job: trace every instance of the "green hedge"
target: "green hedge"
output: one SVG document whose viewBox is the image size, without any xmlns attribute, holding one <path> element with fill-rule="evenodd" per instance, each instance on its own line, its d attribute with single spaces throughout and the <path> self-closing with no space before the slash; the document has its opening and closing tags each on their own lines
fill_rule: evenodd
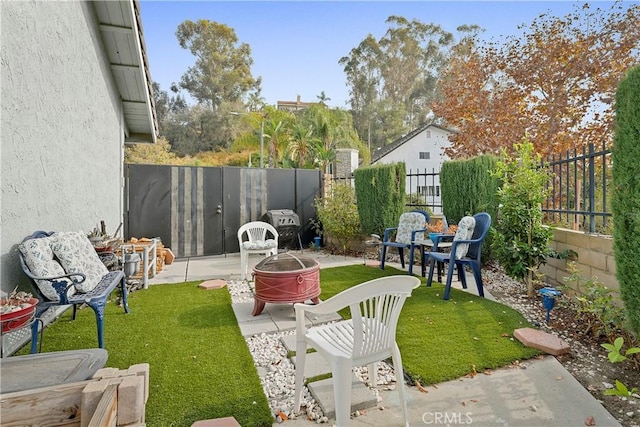
<svg viewBox="0 0 640 427">
<path fill-rule="evenodd" d="M 399 218 L 403 211 L 405 202 L 406 170 L 404 162 L 388 164 L 356 169 L 354 173 L 356 196 L 362 231 L 367 234 L 375 233 L 382 236 L 385 228 L 397 226 Z"/>
<path fill-rule="evenodd" d="M 472 215 L 479 212 L 488 212 L 494 220 L 497 214 L 496 192 L 499 187 L 498 178 L 492 177 L 489 171 L 493 170 L 498 160 L 495 156 L 483 155 L 471 159 L 450 161 L 444 162 L 441 170 L 440 177 L 443 211 L 450 224 L 456 224 L 464 215 Z"/>
<path fill-rule="evenodd" d="M 612 206 L 614 229 L 613 233 L 616 273 L 622 297 L 631 327 L 640 337 L 640 276 L 638 272 L 638 255 L 640 251 L 640 166 L 639 160 L 640 154 L 640 66 L 631 69 L 619 84 L 616 96 L 615 119 L 615 136 L 612 152 L 613 166 L 612 171 L 614 188 Z"/>
<path fill-rule="evenodd" d="M 464 215 L 472 215 L 479 212 L 486 212 L 491 216 L 493 225 L 497 218 L 497 191 L 499 187 L 499 180 L 490 174 L 498 161 L 497 156 L 483 155 L 471 159 L 450 161 L 444 162 L 441 170 L 440 177 L 443 211 L 449 224 L 456 224 Z M 491 249 L 492 238 L 490 234 L 486 237 L 482 250 L 482 259 L 485 263 L 492 258 Z"/>
</svg>

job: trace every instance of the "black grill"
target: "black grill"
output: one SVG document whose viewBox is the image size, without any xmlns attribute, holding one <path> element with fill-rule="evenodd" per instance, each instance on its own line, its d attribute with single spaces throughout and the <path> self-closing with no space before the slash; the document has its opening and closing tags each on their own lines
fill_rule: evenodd
<svg viewBox="0 0 640 427">
<path fill-rule="evenodd" d="M 281 209 L 277 210 L 269 210 L 263 215 L 262 220 L 274 226 L 279 234 L 278 240 L 280 246 L 287 248 L 295 243 L 297 239 L 301 249 L 302 249 L 299 236 L 300 222 L 299 216 L 292 210 L 288 209 Z"/>
</svg>

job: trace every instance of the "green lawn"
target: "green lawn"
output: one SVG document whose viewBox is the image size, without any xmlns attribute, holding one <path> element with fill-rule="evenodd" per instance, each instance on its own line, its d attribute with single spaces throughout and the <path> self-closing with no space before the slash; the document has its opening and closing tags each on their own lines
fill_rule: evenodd
<svg viewBox="0 0 640 427">
<path fill-rule="evenodd" d="M 110 355 L 106 366 L 125 369 L 134 364 L 150 363 L 150 394 L 146 409 L 146 421 L 148 426 L 189 426 L 197 420 L 234 416 L 242 426 L 272 426 L 273 419 L 250 353 L 240 331 L 231 306 L 230 296 L 226 289 L 207 291 L 197 288 L 198 282 L 180 284 L 156 285 L 129 295 L 130 314 L 125 314 L 123 309 L 112 303 L 107 304 L 105 319 L 105 345 Z M 43 352 L 96 347 L 95 315 L 89 307 L 79 311 L 76 321 L 71 321 L 71 309 L 44 331 Z"/>
<path fill-rule="evenodd" d="M 452 289 L 450 300 L 443 300 L 444 285 L 435 282 L 431 288 L 422 285 L 414 291 L 403 307 L 398 325 L 397 336 L 405 370 L 423 384 L 432 384 L 461 377 L 471 372 L 508 365 L 514 361 L 530 358 L 538 354 L 537 350 L 525 347 L 512 336 L 513 329 L 530 326 L 520 313 L 506 306 L 460 290 Z M 321 270 L 322 299 L 326 299 L 352 285 L 383 276 L 406 273 L 388 266 L 383 270 L 357 265 L 325 269 Z"/>
</svg>

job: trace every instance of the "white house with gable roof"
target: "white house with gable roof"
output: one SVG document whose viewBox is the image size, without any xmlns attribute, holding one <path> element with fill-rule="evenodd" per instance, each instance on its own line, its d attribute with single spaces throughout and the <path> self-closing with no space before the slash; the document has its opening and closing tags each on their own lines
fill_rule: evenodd
<svg viewBox="0 0 640 427">
<path fill-rule="evenodd" d="M 444 149 L 450 145 L 448 137 L 456 131 L 434 124 L 428 124 L 409 133 L 390 144 L 378 149 L 372 153 L 372 165 L 379 164 L 387 164 L 401 162 L 405 162 L 407 174 L 406 189 L 407 194 L 418 194 L 424 198 L 428 205 L 434 205 L 433 213 L 441 213 L 441 198 L 439 176 L 411 176 L 412 174 L 435 173 L 439 172 L 444 161 L 449 160 L 448 156 L 444 153 Z"/>
</svg>

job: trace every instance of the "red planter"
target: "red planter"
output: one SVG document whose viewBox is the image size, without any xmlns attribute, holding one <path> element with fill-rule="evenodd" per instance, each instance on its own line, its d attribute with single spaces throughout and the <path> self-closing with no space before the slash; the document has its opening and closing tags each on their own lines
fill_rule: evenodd
<svg viewBox="0 0 640 427">
<path fill-rule="evenodd" d="M 30 305 L 22 309 L 7 313 L 0 314 L 1 333 L 4 334 L 27 325 L 33 318 L 38 299 L 32 298 L 28 301 Z M 5 304 L 1 301 L 0 302 L 0 306 Z"/>
<path fill-rule="evenodd" d="M 317 261 L 311 258 L 303 256 L 297 256 L 287 253 L 283 253 L 267 257 L 254 267 L 255 301 L 253 315 L 257 315 L 261 313 L 266 302 L 273 303 L 288 303 L 303 302 L 310 299 L 317 304 L 320 293 L 319 278 L 319 265 Z"/>
</svg>

